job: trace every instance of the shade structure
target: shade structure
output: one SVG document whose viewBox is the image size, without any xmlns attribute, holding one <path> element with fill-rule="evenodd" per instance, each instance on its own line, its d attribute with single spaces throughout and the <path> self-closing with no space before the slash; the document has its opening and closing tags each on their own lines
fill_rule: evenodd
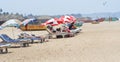
<svg viewBox="0 0 120 62">
<path fill-rule="evenodd" d="M 25 26 L 27 24 L 33 24 L 38 20 L 34 19 L 28 19 L 24 20 L 21 24 Z"/>
<path fill-rule="evenodd" d="M 73 16 L 62 16 L 59 18 L 52 18 L 48 20 L 44 23 L 41 25 L 50 25 L 55 26 L 61 24 L 69 23 L 76 22 L 76 18 Z"/>
<path fill-rule="evenodd" d="M 59 24 L 60 23 L 58 23 L 56 18 L 51 18 L 53 19 L 50 19 L 43 24 L 46 25 L 50 25 L 55 26 Z"/>
<path fill-rule="evenodd" d="M 59 22 L 60 21 L 64 23 L 67 23 L 76 22 L 76 18 L 73 16 L 62 16 L 59 18 Z"/>
<path fill-rule="evenodd" d="M 0 26 L 3 27 L 19 27 L 21 23 L 22 22 L 16 19 L 11 19 L 7 21 Z"/>
<path fill-rule="evenodd" d="M 1 30 L 5 29 L 6 28 L 11 28 L 9 29 L 4 33 L 8 32 L 7 31 L 11 32 L 10 35 L 12 35 L 13 38 L 15 38 L 14 34 L 15 36 L 14 32 L 15 33 L 14 27 L 18 29 L 20 27 L 21 21 L 17 19 L 11 19 L 5 22 L 1 25 Z"/>
</svg>

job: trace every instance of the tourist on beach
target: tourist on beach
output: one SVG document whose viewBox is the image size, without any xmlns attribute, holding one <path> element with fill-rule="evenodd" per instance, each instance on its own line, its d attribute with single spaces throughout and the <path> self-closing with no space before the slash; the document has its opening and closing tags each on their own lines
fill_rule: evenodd
<svg viewBox="0 0 120 62">
<path fill-rule="evenodd" d="M 75 29 L 77 28 L 74 26 L 74 22 L 73 22 L 68 26 L 70 30 Z"/>
</svg>

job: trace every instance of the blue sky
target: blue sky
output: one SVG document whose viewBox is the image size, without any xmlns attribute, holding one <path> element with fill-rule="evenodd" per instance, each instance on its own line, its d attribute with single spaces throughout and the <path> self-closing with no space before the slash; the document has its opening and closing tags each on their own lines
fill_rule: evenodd
<svg viewBox="0 0 120 62">
<path fill-rule="evenodd" d="M 120 0 L 1 0 L 0 3 L 0 8 L 2 8 L 4 12 L 8 12 L 12 13 L 11 12 L 15 13 L 19 12 L 18 13 L 26 15 L 28 14 L 41 15 L 61 15 L 74 13 L 75 14 L 79 13 L 84 14 L 96 13 L 103 12 L 119 12 L 120 10 Z"/>
</svg>

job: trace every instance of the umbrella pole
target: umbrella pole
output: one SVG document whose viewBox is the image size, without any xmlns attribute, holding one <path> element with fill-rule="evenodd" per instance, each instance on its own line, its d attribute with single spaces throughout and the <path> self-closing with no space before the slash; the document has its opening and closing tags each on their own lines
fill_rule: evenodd
<svg viewBox="0 0 120 62">
<path fill-rule="evenodd" d="M 14 31 L 12 26 L 12 30 L 13 38 L 15 39 L 14 33 L 13 30 Z"/>
<path fill-rule="evenodd" d="M 32 35 L 32 30 L 30 26 L 30 32 Z"/>
</svg>

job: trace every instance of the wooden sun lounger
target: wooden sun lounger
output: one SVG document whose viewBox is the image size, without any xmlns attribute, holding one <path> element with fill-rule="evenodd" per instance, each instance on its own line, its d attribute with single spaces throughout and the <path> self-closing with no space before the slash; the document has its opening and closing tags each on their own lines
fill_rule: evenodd
<svg viewBox="0 0 120 62">
<path fill-rule="evenodd" d="M 12 39 L 8 36 L 5 34 L 0 34 L 0 37 L 3 41 L 0 43 L 6 44 L 7 43 L 14 44 L 18 44 L 23 47 L 25 47 L 29 46 L 29 41 L 30 43 L 29 39 Z"/>
<path fill-rule="evenodd" d="M 30 35 L 26 33 L 22 33 L 19 35 L 19 39 L 30 39 L 32 44 L 33 42 L 34 44 L 34 40 L 39 40 L 41 44 L 42 43 L 45 41 L 45 40 L 46 39 L 40 36 Z"/>
<path fill-rule="evenodd" d="M 66 36 L 70 37 L 68 36 L 73 37 L 74 35 L 74 33 L 70 33 L 64 32 L 55 33 L 51 32 L 48 28 L 46 29 L 49 34 L 48 33 L 47 38 L 50 38 L 48 39 L 52 38 L 56 38 L 57 36 L 61 36 L 63 38 L 67 37 Z"/>
<path fill-rule="evenodd" d="M 0 44 L 0 53 L 8 53 L 8 47 L 11 45 L 9 44 Z"/>
<path fill-rule="evenodd" d="M 79 33 L 82 29 L 79 27 L 78 28 L 71 30 L 70 31 L 75 34 Z"/>
</svg>

